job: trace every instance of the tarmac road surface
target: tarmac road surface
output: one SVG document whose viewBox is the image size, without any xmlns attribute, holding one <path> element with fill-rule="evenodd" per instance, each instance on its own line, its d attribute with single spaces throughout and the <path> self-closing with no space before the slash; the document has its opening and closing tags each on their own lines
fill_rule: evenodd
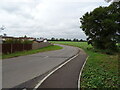
<svg viewBox="0 0 120 90">
<path fill-rule="evenodd" d="M 71 88 L 74 88 L 74 90 L 78 90 L 78 83 L 80 72 L 85 61 L 87 57 L 87 55 L 81 48 L 80 52 L 79 52 L 77 57 L 76 57 L 66 64 L 61 68 L 59 69 L 50 76 L 40 85 L 38 89 L 39 90 L 39 88 L 62 88 L 63 90 L 67 90 L 68 87 L 68 90 Z"/>
<path fill-rule="evenodd" d="M 3 88 L 11 88 L 21 84 L 22 83 L 23 83 L 27 81 L 43 74 L 47 72 L 57 66 L 64 62 L 69 58 L 77 54 L 79 50 L 78 48 L 70 46 L 60 45 L 61 46 L 64 48 L 60 50 L 44 52 L 30 55 L 17 57 L 8 59 L 2 60 L 2 83 Z"/>
</svg>

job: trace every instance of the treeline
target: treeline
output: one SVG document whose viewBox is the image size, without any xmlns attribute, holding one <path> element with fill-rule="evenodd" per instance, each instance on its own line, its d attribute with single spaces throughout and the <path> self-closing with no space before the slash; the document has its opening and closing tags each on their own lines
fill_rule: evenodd
<svg viewBox="0 0 120 90">
<path fill-rule="evenodd" d="M 52 39 L 48 39 L 48 41 L 68 41 L 81 42 L 86 42 L 86 40 L 80 39 L 75 39 L 77 38 L 72 39 L 68 39 L 60 38 L 61 39 L 55 38 L 50 38 Z"/>
</svg>

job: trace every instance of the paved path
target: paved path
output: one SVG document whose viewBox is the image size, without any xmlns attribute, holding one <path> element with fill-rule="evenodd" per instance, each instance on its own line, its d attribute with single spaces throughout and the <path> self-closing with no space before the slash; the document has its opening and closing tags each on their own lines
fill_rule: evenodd
<svg viewBox="0 0 120 90">
<path fill-rule="evenodd" d="M 22 56 L 14 58 L 8 59 L 3 60 L 2 64 L 3 66 L 2 68 L 3 72 L 2 70 L 3 78 L 2 76 L 3 80 L 3 88 L 11 88 L 21 84 L 22 83 L 23 83 L 29 80 L 41 75 L 45 73 L 62 63 L 72 56 L 76 54 L 78 52 L 78 48 L 73 47 L 69 46 L 62 45 L 60 46 L 64 47 L 63 49 L 59 50 L 46 52 L 34 54 L 32 55 Z"/>
<path fill-rule="evenodd" d="M 80 52 L 78 56 L 74 59 L 72 60 L 64 66 L 63 67 L 59 69 L 50 76 L 42 83 L 38 89 L 39 90 L 39 88 L 76 88 L 76 90 L 77 90 L 78 86 L 78 82 L 80 71 L 87 57 L 86 53 L 82 50 L 80 50 Z"/>
</svg>

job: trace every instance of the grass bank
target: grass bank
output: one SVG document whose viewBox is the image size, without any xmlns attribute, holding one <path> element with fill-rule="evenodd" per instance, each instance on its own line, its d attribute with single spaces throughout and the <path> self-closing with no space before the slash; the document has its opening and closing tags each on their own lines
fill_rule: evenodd
<svg viewBox="0 0 120 90">
<path fill-rule="evenodd" d="M 41 52 L 49 51 L 62 49 L 62 47 L 55 45 L 51 45 L 53 46 L 50 46 L 42 48 L 39 49 L 26 51 L 18 52 L 10 54 L 5 54 L 7 55 L 3 54 L 2 56 L 2 59 L 10 58 L 15 57 L 22 56 L 26 55 L 33 54 Z"/>
<path fill-rule="evenodd" d="M 51 43 L 56 43 L 70 45 L 78 47 L 83 49 L 89 56 L 89 57 L 83 70 L 81 78 L 81 88 L 118 88 L 120 84 L 120 80 L 119 82 L 120 76 L 118 76 L 119 72 L 118 71 L 119 68 L 118 59 L 119 61 L 118 56 L 120 54 L 116 53 L 115 55 L 108 55 L 101 51 L 93 50 L 92 46 L 87 44 L 86 42 L 53 42 Z"/>
</svg>

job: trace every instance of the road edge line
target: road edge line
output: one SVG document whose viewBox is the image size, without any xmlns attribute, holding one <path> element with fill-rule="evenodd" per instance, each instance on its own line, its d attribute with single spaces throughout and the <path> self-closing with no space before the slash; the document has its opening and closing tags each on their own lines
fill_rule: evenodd
<svg viewBox="0 0 120 90">
<path fill-rule="evenodd" d="M 88 56 L 85 61 L 83 65 L 82 66 L 81 70 L 80 71 L 78 82 L 78 90 L 80 90 L 80 85 L 81 75 L 83 71 L 85 65 L 89 57 L 90 56 Z"/>
<path fill-rule="evenodd" d="M 56 71 L 61 68 L 68 63 L 79 55 L 79 53 L 69 59 L 65 62 L 53 70 L 46 76 L 35 86 L 33 90 L 37 90 L 40 85 L 51 75 Z"/>
</svg>

